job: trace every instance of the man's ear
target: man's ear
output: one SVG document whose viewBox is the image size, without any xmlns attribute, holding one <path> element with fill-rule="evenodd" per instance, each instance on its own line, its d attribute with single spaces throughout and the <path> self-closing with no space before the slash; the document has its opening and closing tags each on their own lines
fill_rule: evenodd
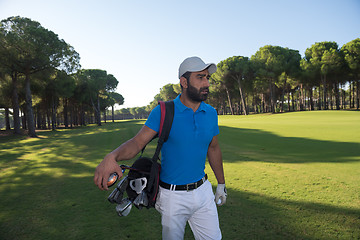
<svg viewBox="0 0 360 240">
<path fill-rule="evenodd" d="M 184 89 L 188 88 L 188 82 L 186 78 L 185 77 L 181 77 L 180 79 L 180 83 L 181 85 Z"/>
</svg>

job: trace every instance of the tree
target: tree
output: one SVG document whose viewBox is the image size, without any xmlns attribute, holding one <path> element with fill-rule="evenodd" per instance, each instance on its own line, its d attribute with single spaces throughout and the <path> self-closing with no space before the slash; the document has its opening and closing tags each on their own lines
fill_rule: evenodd
<svg viewBox="0 0 360 240">
<path fill-rule="evenodd" d="M 341 68 L 341 59 L 337 43 L 333 42 L 321 42 L 313 44 L 310 48 L 305 50 L 305 59 L 311 64 L 313 69 L 320 75 L 320 84 L 322 84 L 323 90 L 323 99 L 322 101 L 323 109 L 328 109 L 327 95 L 328 91 L 328 86 L 327 77 L 332 74 L 333 74 Z M 319 88 L 320 90 L 320 85 Z"/>
<path fill-rule="evenodd" d="M 210 80 L 210 88 L 209 86 L 210 93 L 208 97 L 208 103 L 215 107 L 217 110 L 218 114 L 225 114 L 225 109 L 226 101 L 227 97 L 222 85 L 221 79 L 218 75 L 218 74 L 221 70 L 218 68 L 217 72 L 211 75 Z"/>
<path fill-rule="evenodd" d="M 1 75 L 0 78 L 0 82 L 1 80 L 5 81 L 5 78 L 10 76 L 11 78 L 11 86 L 12 90 L 11 92 L 11 96 L 6 96 L 9 97 L 7 98 L 12 100 L 13 117 L 14 125 L 14 133 L 17 134 L 21 134 L 20 127 L 19 107 L 18 90 L 18 80 L 19 72 L 14 64 L 8 61 L 8 57 L 9 47 L 6 43 L 5 33 L 3 29 L 1 27 L 0 29 L 0 44 L 0 58 L 0 71 Z"/>
<path fill-rule="evenodd" d="M 101 126 L 101 119 L 100 102 L 100 98 L 102 94 L 106 88 L 107 78 L 107 74 L 105 70 L 93 69 L 85 69 L 87 70 L 83 70 L 83 73 L 87 82 L 88 92 L 90 100 L 94 110 L 96 119 L 96 123 L 100 126 Z"/>
<path fill-rule="evenodd" d="M 357 87 L 356 102 L 356 108 L 359 109 L 360 101 L 360 95 L 359 97 L 360 91 L 360 61 L 360 38 L 356 38 L 358 39 L 353 40 L 346 44 L 341 48 L 342 53 L 343 51 L 345 61 L 347 65 L 350 70 L 350 76 L 353 81 L 354 86 L 356 82 Z"/>
<path fill-rule="evenodd" d="M 112 120 L 114 123 L 114 106 L 115 104 L 122 105 L 124 104 L 124 97 L 120 94 L 116 92 L 109 92 L 108 95 L 110 105 L 112 109 Z"/>
<path fill-rule="evenodd" d="M 287 49 L 289 48 L 283 48 L 282 51 L 283 58 L 283 62 L 281 63 L 283 67 L 282 71 L 284 71 L 278 77 L 278 81 L 276 81 L 276 85 L 281 89 L 282 89 L 281 100 L 281 112 L 284 112 L 284 100 L 285 94 L 289 92 L 297 81 L 294 79 L 299 79 L 300 75 L 300 64 L 301 56 L 297 50 Z"/>
<path fill-rule="evenodd" d="M 51 114 L 51 122 L 52 130 L 56 130 L 56 119 L 57 119 L 56 115 L 58 106 L 61 98 L 66 99 L 70 97 L 74 94 L 75 84 L 74 79 L 64 71 L 58 70 L 53 68 L 49 75 L 45 84 L 44 93 L 42 99 L 46 99 L 49 105 Z M 64 113 L 64 115 L 67 119 L 67 114 Z M 67 111 L 66 107 L 63 111 Z"/>
<path fill-rule="evenodd" d="M 306 58 L 301 59 L 300 63 L 301 71 L 301 82 L 308 88 L 309 92 L 310 102 L 309 106 L 310 110 L 314 110 L 315 108 L 313 98 L 313 88 L 320 85 L 320 73 L 316 68 L 310 61 L 310 60 L 305 57 Z M 320 103 L 318 107 L 320 110 L 321 108 Z"/>
<path fill-rule="evenodd" d="M 215 73 L 211 75 L 211 82 L 218 86 L 221 89 L 225 90 L 226 96 L 227 96 L 227 100 L 230 110 L 231 115 L 234 115 L 234 113 L 231 94 L 231 90 L 235 89 L 235 87 L 233 79 L 229 77 L 229 67 L 225 59 L 217 64 L 217 70 Z M 225 108 L 224 111 L 225 113 Z"/>
<path fill-rule="evenodd" d="M 5 124 L 6 130 L 10 130 L 11 129 L 10 124 L 10 111 L 9 109 L 11 105 L 11 100 L 10 102 L 11 97 L 8 96 L 11 96 L 11 82 L 10 77 L 0 73 L 0 108 L 4 108 L 5 110 Z"/>
<path fill-rule="evenodd" d="M 285 73 L 286 57 L 284 53 L 287 50 L 279 46 L 274 46 L 268 45 L 260 48 L 251 58 L 254 63 L 256 69 L 256 73 L 258 81 L 265 81 L 268 85 L 269 99 L 270 107 L 270 111 L 274 113 L 275 111 L 276 99 L 276 86 L 278 83 L 279 78 L 284 71 Z"/>
<path fill-rule="evenodd" d="M 171 84 L 171 83 L 164 86 L 160 89 L 160 96 L 162 101 L 168 101 L 173 99 L 177 97 L 178 93 L 175 90 L 177 89 L 173 86 L 175 86 L 175 84 Z"/>
<path fill-rule="evenodd" d="M 0 26 L 2 37 L 1 37 L 3 48 L 7 50 L 1 52 L 7 52 L 6 59 L 15 65 L 19 72 L 23 73 L 25 76 L 25 87 L 29 136 L 36 137 L 35 128 L 32 105 L 32 97 L 30 85 L 30 79 L 31 75 L 44 69 L 55 68 L 63 69 L 70 73 L 76 70 L 79 65 L 79 57 L 75 50 L 63 40 L 60 40 L 56 34 L 51 31 L 44 28 L 39 23 L 28 18 L 12 17 L 2 21 Z"/>
<path fill-rule="evenodd" d="M 251 71 L 250 62 L 248 58 L 247 57 L 239 56 L 236 56 L 229 58 L 224 61 L 224 65 L 221 67 L 227 72 L 224 74 L 228 75 L 224 78 L 232 78 L 237 83 L 241 100 L 242 108 L 245 116 L 246 114 L 247 116 L 247 110 L 245 100 L 245 93 L 244 86 L 246 82 L 250 82 L 250 77 Z"/>
</svg>

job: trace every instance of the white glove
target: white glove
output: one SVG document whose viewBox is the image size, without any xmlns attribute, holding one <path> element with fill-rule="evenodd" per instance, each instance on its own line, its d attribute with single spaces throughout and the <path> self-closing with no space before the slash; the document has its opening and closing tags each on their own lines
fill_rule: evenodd
<svg viewBox="0 0 360 240">
<path fill-rule="evenodd" d="M 220 206 L 226 203 L 227 193 L 226 189 L 225 184 L 218 184 L 217 187 L 215 197 L 215 201 L 218 206 Z"/>
</svg>

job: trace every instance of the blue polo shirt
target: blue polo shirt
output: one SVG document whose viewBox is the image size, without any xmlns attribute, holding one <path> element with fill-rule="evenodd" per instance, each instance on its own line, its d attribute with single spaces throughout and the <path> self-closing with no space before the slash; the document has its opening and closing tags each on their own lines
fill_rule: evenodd
<svg viewBox="0 0 360 240">
<path fill-rule="evenodd" d="M 214 136 L 219 134 L 217 111 L 211 106 L 202 101 L 196 112 L 184 105 L 180 100 L 180 94 L 174 101 L 175 108 L 174 111 L 174 119 L 168 140 L 163 145 L 161 152 L 161 161 L 162 167 L 160 175 L 161 181 L 171 184 L 180 185 L 196 182 L 204 176 L 205 163 L 209 146 Z M 160 106 L 156 106 L 150 114 L 145 124 L 148 127 L 157 132 L 159 131 L 160 119 Z"/>
</svg>

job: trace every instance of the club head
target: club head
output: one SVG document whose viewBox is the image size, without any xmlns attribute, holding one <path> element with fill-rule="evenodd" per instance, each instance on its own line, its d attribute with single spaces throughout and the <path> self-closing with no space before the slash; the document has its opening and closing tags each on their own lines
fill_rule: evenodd
<svg viewBox="0 0 360 240">
<path fill-rule="evenodd" d="M 140 209 L 144 206 L 148 206 L 148 198 L 145 192 L 143 190 L 136 198 L 133 203 L 134 203 L 135 206 Z"/>
<path fill-rule="evenodd" d="M 130 213 L 132 206 L 132 201 L 131 203 L 130 199 L 126 198 L 122 200 L 121 203 L 116 206 L 116 212 L 117 212 L 119 216 L 126 216 Z"/>
<path fill-rule="evenodd" d="M 123 193 L 125 192 L 128 185 L 128 178 L 126 175 L 118 184 L 117 186 L 108 197 L 109 202 L 112 203 L 121 203 L 123 197 Z"/>
<path fill-rule="evenodd" d="M 116 187 L 110 194 L 108 197 L 108 201 L 111 203 L 116 203 L 116 200 L 119 194 L 119 191 Z"/>
</svg>

